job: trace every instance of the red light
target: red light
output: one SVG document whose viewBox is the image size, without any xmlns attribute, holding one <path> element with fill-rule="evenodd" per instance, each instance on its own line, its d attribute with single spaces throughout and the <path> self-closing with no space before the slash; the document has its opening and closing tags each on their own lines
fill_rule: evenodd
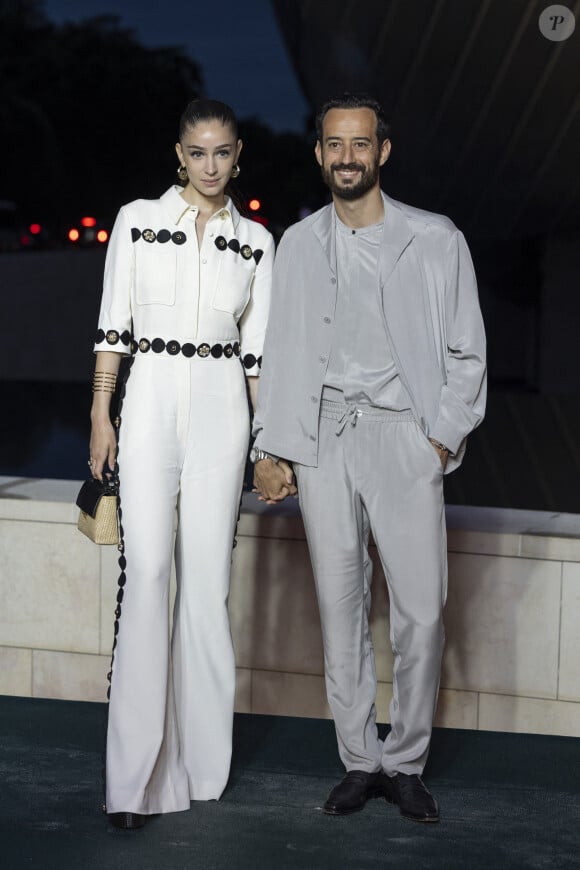
<svg viewBox="0 0 580 870">
<path fill-rule="evenodd" d="M 37 223 L 34 223 L 29 226 L 29 231 L 32 235 L 36 235 L 40 234 L 42 229 L 41 225 Z"/>
<path fill-rule="evenodd" d="M 22 235 L 20 239 L 21 244 L 24 248 L 25 247 L 30 245 L 32 240 L 31 240 L 30 236 L 26 235 Z"/>
<path fill-rule="evenodd" d="M 75 228 L 71 228 L 68 233 L 68 237 L 70 241 L 75 242 L 79 240 L 80 234 L 78 230 Z"/>
<path fill-rule="evenodd" d="M 108 234 L 106 230 L 102 229 L 97 232 L 97 239 L 100 243 L 104 243 L 106 242 L 108 238 Z"/>
<path fill-rule="evenodd" d="M 261 203 L 259 199 L 251 199 L 248 204 L 251 211 L 257 211 L 261 208 Z"/>
<path fill-rule="evenodd" d="M 96 224 L 96 219 L 93 217 L 86 216 L 81 219 L 81 225 L 84 227 L 94 227 Z"/>
</svg>

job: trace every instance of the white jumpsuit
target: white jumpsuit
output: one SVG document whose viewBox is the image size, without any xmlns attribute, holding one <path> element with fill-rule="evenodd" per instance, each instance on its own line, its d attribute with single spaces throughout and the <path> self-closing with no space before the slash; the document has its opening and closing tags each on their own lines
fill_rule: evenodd
<svg viewBox="0 0 580 870">
<path fill-rule="evenodd" d="M 218 799 L 226 786 L 230 768 L 235 677 L 235 665 L 227 609 L 231 558 L 249 436 L 249 418 L 244 374 L 258 375 L 269 307 L 274 244 L 271 236 L 261 225 L 241 217 L 230 201 L 208 220 L 202 244 L 198 246 L 195 225 L 197 209 L 186 204 L 175 185 L 158 200 L 133 202 L 121 209 L 109 242 L 101 310 L 95 349 L 134 354 L 122 400 L 118 455 L 122 536 L 107 740 L 106 812 L 161 813 L 188 809 L 192 800 Z M 172 633 L 169 624 L 169 583 L 173 552 L 178 582 Z"/>
</svg>

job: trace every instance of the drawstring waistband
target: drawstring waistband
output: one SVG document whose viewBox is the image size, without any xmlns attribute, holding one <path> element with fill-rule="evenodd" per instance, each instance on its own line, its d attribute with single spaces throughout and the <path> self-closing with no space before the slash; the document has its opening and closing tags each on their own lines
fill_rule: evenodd
<svg viewBox="0 0 580 870">
<path fill-rule="evenodd" d="M 336 435 L 340 435 L 346 426 L 349 421 L 351 426 L 355 427 L 358 419 L 361 417 L 363 412 L 354 404 L 347 404 L 343 414 L 339 421 L 336 431 Z"/>
<path fill-rule="evenodd" d="M 335 402 L 322 398 L 320 409 L 320 417 L 338 420 L 336 434 L 340 435 L 349 423 L 354 428 L 360 420 L 366 422 L 415 422 L 415 417 L 410 410 L 398 411 L 365 404 Z"/>
</svg>

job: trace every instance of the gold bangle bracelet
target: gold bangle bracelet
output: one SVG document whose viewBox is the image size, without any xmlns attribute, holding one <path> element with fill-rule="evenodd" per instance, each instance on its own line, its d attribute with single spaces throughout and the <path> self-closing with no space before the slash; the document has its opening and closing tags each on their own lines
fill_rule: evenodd
<svg viewBox="0 0 580 870">
<path fill-rule="evenodd" d="M 93 381 L 92 392 L 101 392 L 114 393 L 116 388 L 117 374 L 104 371 L 96 371 L 93 376 Z"/>
</svg>

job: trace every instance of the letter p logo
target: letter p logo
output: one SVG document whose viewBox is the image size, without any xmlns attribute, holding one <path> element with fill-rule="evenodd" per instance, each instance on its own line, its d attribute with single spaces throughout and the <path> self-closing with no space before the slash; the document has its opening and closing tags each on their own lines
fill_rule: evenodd
<svg viewBox="0 0 580 870">
<path fill-rule="evenodd" d="M 573 33 L 575 29 L 575 17 L 573 12 L 567 7 L 563 5 L 557 4 L 546 7 L 539 16 L 538 25 L 540 31 L 545 38 L 551 41 L 559 42 L 568 39 Z"/>
</svg>

